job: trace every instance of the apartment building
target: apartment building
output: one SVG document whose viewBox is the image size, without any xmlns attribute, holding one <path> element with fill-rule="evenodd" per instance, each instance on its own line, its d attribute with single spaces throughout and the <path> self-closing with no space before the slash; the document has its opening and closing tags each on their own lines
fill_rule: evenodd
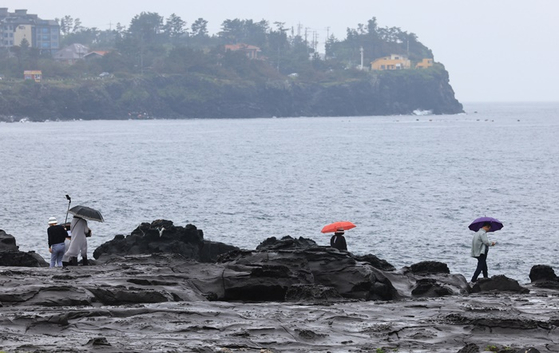
<svg viewBox="0 0 559 353">
<path fill-rule="evenodd" d="M 30 46 L 38 49 L 43 53 L 48 53 L 52 54 L 60 49 L 60 27 L 57 21 L 53 20 L 46 20 L 40 19 L 36 14 L 28 14 L 26 9 L 15 10 L 12 14 L 7 8 L 0 8 L 0 48 L 4 47 L 7 48 L 14 46 L 19 46 L 24 39 L 28 42 Z"/>
</svg>

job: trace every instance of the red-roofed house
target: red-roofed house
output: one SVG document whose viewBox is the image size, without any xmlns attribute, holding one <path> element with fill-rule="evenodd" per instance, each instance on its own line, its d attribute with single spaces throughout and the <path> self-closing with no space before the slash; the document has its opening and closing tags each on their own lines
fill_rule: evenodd
<svg viewBox="0 0 559 353">
<path fill-rule="evenodd" d="M 259 53 L 262 51 L 259 47 L 242 43 L 236 43 L 238 44 L 225 45 L 225 50 L 235 51 L 239 51 L 244 52 L 247 56 L 248 58 L 253 59 L 258 59 L 259 57 Z"/>
</svg>

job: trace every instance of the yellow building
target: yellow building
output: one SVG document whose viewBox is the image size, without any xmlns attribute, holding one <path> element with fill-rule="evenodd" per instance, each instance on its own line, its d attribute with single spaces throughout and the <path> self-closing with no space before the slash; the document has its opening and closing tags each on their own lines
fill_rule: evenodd
<svg viewBox="0 0 559 353">
<path fill-rule="evenodd" d="M 416 64 L 415 68 L 418 69 L 423 69 L 428 68 L 433 66 L 433 59 L 427 58 L 423 58 L 422 61 L 417 64 Z"/>
<path fill-rule="evenodd" d="M 24 73 L 24 80 L 33 80 L 36 82 L 41 82 L 42 76 L 42 71 L 40 70 L 25 70 Z"/>
<path fill-rule="evenodd" d="M 411 63 L 409 59 L 405 56 L 395 54 L 377 59 L 371 63 L 371 70 L 390 70 L 411 69 Z"/>
<path fill-rule="evenodd" d="M 14 45 L 16 46 L 20 46 L 23 39 L 27 40 L 29 46 L 32 46 L 33 40 L 32 36 L 33 26 L 29 24 L 25 25 L 24 24 L 20 24 L 15 27 L 14 34 Z"/>
</svg>

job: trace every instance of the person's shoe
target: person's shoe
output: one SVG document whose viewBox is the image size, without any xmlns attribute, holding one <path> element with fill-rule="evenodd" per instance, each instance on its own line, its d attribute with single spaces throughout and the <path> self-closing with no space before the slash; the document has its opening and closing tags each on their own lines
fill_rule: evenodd
<svg viewBox="0 0 559 353">
<path fill-rule="evenodd" d="M 89 262 L 88 264 L 88 260 L 87 257 L 83 257 L 85 258 L 82 258 L 82 265 L 84 266 L 88 266 Z"/>
<path fill-rule="evenodd" d="M 78 264 L 78 262 L 77 257 L 71 257 L 69 260 L 69 266 L 77 266 Z"/>
</svg>

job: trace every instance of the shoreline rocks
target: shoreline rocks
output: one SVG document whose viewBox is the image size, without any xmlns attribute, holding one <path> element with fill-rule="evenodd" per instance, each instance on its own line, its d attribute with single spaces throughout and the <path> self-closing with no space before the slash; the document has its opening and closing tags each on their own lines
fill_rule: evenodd
<svg viewBox="0 0 559 353">
<path fill-rule="evenodd" d="M 141 225 L 128 236 L 119 236 L 95 250 L 97 260 L 95 265 L 52 268 L 9 266 L 0 267 L 0 325 L 1 349 L 6 351 L 59 352 L 74 346 L 76 351 L 133 352 L 264 352 L 375 352 L 378 348 L 388 352 L 395 349 L 405 352 L 473 352 L 490 346 L 508 352 L 546 352 L 559 351 L 559 311 L 559 290 L 541 287 L 539 283 L 557 283 L 553 268 L 541 264 L 533 267 L 531 274 L 532 283 L 523 285 L 502 275 L 480 280 L 471 289 L 463 275 L 450 273 L 445 263 L 423 262 L 399 269 L 372 255 L 355 257 L 351 253 L 317 245 L 310 238 L 268 238 L 254 250 L 245 250 L 227 245 L 210 244 L 211 251 L 204 251 L 203 232 L 192 225 L 184 227 L 174 226 L 171 221 L 158 220 Z M 9 252 L 19 251 L 9 235 L 0 234 L 0 241 Z"/>
<path fill-rule="evenodd" d="M 48 267 L 49 263 L 44 260 L 41 256 L 33 251 L 25 252 L 20 251 L 13 236 L 0 229 L 0 266 L 10 266 L 33 267 Z"/>
</svg>

